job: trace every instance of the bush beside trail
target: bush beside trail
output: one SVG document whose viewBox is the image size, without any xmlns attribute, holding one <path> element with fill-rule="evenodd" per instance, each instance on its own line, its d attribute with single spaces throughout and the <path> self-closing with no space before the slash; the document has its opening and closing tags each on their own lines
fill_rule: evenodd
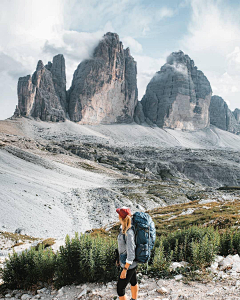
<svg viewBox="0 0 240 300">
<path fill-rule="evenodd" d="M 56 278 L 55 285 L 60 286 L 73 283 L 95 282 L 98 281 L 107 282 L 117 278 L 118 271 L 115 265 L 115 251 L 117 244 L 114 239 L 108 239 L 100 237 L 93 237 L 89 235 L 81 235 L 80 238 L 76 232 L 75 237 L 70 240 L 69 236 L 66 237 L 65 246 L 61 246 L 57 255 Z"/>
<path fill-rule="evenodd" d="M 6 262 L 5 268 L 2 271 L 2 277 L 5 284 L 10 288 L 21 288 L 26 289 L 31 287 L 36 284 L 40 281 L 49 283 L 52 282 L 56 268 L 56 263 L 57 255 L 50 249 L 46 249 L 42 246 L 40 246 L 37 252 L 33 247 L 29 250 L 25 250 L 18 255 L 15 251 L 9 258 Z"/>
<path fill-rule="evenodd" d="M 117 240 L 112 238 L 97 236 L 92 236 L 89 234 L 81 234 L 80 236 L 76 233 L 74 238 L 70 239 L 67 234 L 64 245 L 55 253 L 51 250 L 42 246 L 37 250 L 33 248 L 29 251 L 25 250 L 20 254 L 15 253 L 8 259 L 2 272 L 2 277 L 6 286 L 10 288 L 20 288 L 29 289 L 41 282 L 45 282 L 60 287 L 68 284 L 90 282 L 105 282 L 116 280 L 118 275 L 119 270 L 115 264 L 115 250 L 117 247 Z M 157 238 L 148 267 L 148 273 L 153 276 L 160 277 L 172 275 L 169 268 L 172 261 L 188 261 L 190 270 L 202 269 L 208 267 L 217 255 L 240 254 L 240 229 L 235 230 L 227 229 L 221 233 L 212 227 L 191 226 L 187 229 L 178 230 L 161 236 Z M 146 265 L 139 265 L 139 271 L 146 271 Z"/>
</svg>

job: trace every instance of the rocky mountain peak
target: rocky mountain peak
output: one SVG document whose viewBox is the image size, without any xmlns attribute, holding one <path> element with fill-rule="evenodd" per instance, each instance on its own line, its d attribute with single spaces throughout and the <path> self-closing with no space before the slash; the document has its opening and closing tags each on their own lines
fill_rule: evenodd
<svg viewBox="0 0 240 300">
<path fill-rule="evenodd" d="M 141 102 L 142 106 L 142 110 L 140 106 L 137 111 L 143 113 L 147 122 L 150 124 L 155 124 L 160 127 L 178 128 L 180 129 L 195 130 L 204 128 L 209 125 L 209 111 L 208 113 L 212 91 L 209 81 L 202 72 L 198 70 L 193 61 L 189 56 L 184 54 L 181 50 L 177 52 L 174 52 L 168 57 L 165 65 L 161 67 L 160 71 L 156 73 L 148 85 L 144 96 Z"/>
<path fill-rule="evenodd" d="M 59 99 L 64 111 L 67 112 L 68 110 L 67 98 L 66 91 L 66 77 L 65 60 L 63 55 L 61 54 L 59 54 L 55 56 L 54 55 L 52 65 L 50 70 L 52 74 L 52 78 L 56 94 L 58 95 Z"/>
<path fill-rule="evenodd" d="M 130 57 L 131 56 L 130 52 L 130 48 L 129 47 L 124 50 L 125 57 L 129 56 Z"/>
<path fill-rule="evenodd" d="M 80 63 L 74 74 L 71 87 L 68 92 L 69 96 L 69 115 L 71 120 L 83 124 L 106 124 L 127 122 L 132 122 L 135 108 L 137 101 L 137 94 L 136 63 L 131 55 L 129 51 L 125 52 L 122 43 L 119 39 L 119 36 L 115 33 L 107 32 L 94 50 L 92 59 L 86 60 Z"/>
<path fill-rule="evenodd" d="M 64 59 L 62 55 L 58 55 L 53 58 L 53 63 L 49 62 L 45 67 L 41 59 L 38 61 L 36 70 L 32 76 L 30 75 L 24 77 L 20 77 L 18 83 L 18 104 L 14 116 L 25 116 L 39 118 L 44 121 L 64 121 L 66 111 L 64 103 L 66 103 L 66 87 L 65 64 Z"/>
<path fill-rule="evenodd" d="M 42 61 L 43 60 L 39 60 L 37 64 L 36 71 L 38 71 L 44 69 L 44 65 Z"/>
<path fill-rule="evenodd" d="M 237 122 L 238 122 L 239 125 L 240 123 L 240 109 L 236 108 L 233 113 L 235 117 Z"/>
<path fill-rule="evenodd" d="M 181 50 L 172 53 L 167 57 L 166 62 L 154 76 L 149 83 L 141 102 L 138 102 L 137 75 L 137 65 L 128 48 L 124 49 L 117 33 L 107 32 L 98 43 L 93 52 L 92 57 L 81 62 L 74 73 L 71 88 L 66 92 L 66 75 L 65 60 L 62 54 L 57 55 L 44 66 L 43 60 L 39 60 L 35 72 L 31 75 L 19 78 L 18 85 L 18 103 L 14 115 L 38 118 L 45 121 L 64 121 L 67 117 L 72 121 L 87 124 L 131 123 L 134 119 L 139 125 L 146 122 L 151 125 L 188 130 L 197 130 L 207 127 L 210 123 L 209 113 L 211 116 L 211 123 L 220 128 L 236 133 L 240 132 L 240 110 L 230 111 L 226 103 L 221 97 L 215 96 L 211 97 L 212 91 L 210 84 L 204 73 L 197 68 L 193 60 Z"/>
<path fill-rule="evenodd" d="M 119 53 L 123 53 L 123 47 L 122 42 L 119 41 L 119 37 L 118 34 L 108 32 L 108 33 L 104 35 L 97 46 L 94 50 L 93 55 L 94 58 L 99 58 L 104 60 L 107 62 L 113 61 L 112 60 L 113 56 L 118 52 Z"/>
<path fill-rule="evenodd" d="M 119 42 L 119 35 L 116 33 L 110 32 L 106 32 L 108 33 L 104 34 L 104 37 L 113 37 L 117 39 L 118 39 Z"/>
<path fill-rule="evenodd" d="M 210 115 L 210 123 L 215 126 L 223 130 L 225 130 L 234 133 L 240 133 L 240 124 L 239 120 L 240 114 L 238 114 L 238 112 L 240 113 L 240 110 L 238 109 L 235 110 L 234 113 L 229 109 L 227 104 L 222 97 L 215 95 L 211 97 L 211 101 L 209 109 Z"/>
<path fill-rule="evenodd" d="M 193 60 L 191 60 L 189 56 L 185 54 L 184 53 L 184 52 L 180 50 L 176 52 L 172 52 L 167 58 L 167 62 L 166 60 L 167 64 L 168 64 L 172 65 L 176 63 L 176 64 L 180 64 L 189 65 L 190 63 L 194 64 Z"/>
</svg>

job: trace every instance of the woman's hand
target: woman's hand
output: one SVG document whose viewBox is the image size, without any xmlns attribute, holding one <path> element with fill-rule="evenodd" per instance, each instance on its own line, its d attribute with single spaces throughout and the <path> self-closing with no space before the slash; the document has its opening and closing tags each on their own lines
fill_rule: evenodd
<svg viewBox="0 0 240 300">
<path fill-rule="evenodd" d="M 119 261 L 117 259 L 116 261 L 116 266 L 119 267 L 120 265 Z"/>
<path fill-rule="evenodd" d="M 126 274 L 128 272 L 124 269 L 123 269 L 120 276 L 120 279 L 125 279 L 126 278 Z"/>
</svg>

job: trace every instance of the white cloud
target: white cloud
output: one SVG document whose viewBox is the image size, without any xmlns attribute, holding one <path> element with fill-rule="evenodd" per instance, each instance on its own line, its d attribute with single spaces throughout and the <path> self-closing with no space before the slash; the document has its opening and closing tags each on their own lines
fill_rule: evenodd
<svg viewBox="0 0 240 300">
<path fill-rule="evenodd" d="M 240 70 L 238 61 L 240 57 L 238 45 L 240 45 L 240 36 L 239 11 L 230 9 L 228 4 L 224 1 L 218 0 L 191 0 L 192 14 L 191 21 L 188 27 L 188 33 L 180 43 L 182 50 L 190 56 L 195 62 L 199 69 L 203 71 L 208 78 L 212 86 L 214 93 L 224 98 L 225 100 L 230 101 L 230 106 L 232 110 L 239 105 L 240 92 L 237 87 L 239 86 L 240 80 Z"/>
<path fill-rule="evenodd" d="M 1 110 L 0 119 L 5 119 L 13 115 L 14 110 L 17 103 L 17 96 L 16 98 L 17 93 L 17 89 L 16 80 L 15 80 L 6 72 L 2 72 L 0 75 L 0 81 L 1 99 L 0 106 Z"/>
<path fill-rule="evenodd" d="M 240 49 L 237 45 L 237 47 L 235 47 L 234 51 L 228 54 L 227 57 L 229 61 L 234 63 L 235 66 L 235 63 L 240 64 Z"/>
<path fill-rule="evenodd" d="M 240 77 L 239 75 L 233 75 L 235 76 L 230 75 L 227 71 L 221 75 L 211 74 L 210 79 L 211 77 L 211 82 L 213 93 L 214 95 L 218 95 L 222 97 L 228 104 L 230 108 L 230 109 L 234 110 L 236 107 L 240 107 L 239 99 L 240 93 L 239 87 Z"/>
<path fill-rule="evenodd" d="M 182 74 L 183 75 L 187 76 L 188 74 L 188 70 L 186 66 L 180 63 L 176 64 L 178 63 L 175 62 L 170 66 L 176 70 L 174 71 L 176 71 Z"/>
<path fill-rule="evenodd" d="M 227 71 L 232 75 L 240 75 L 240 49 L 237 45 L 232 52 L 227 55 Z"/>
<path fill-rule="evenodd" d="M 27 70 L 21 62 L 19 62 L 7 54 L 2 51 L 0 51 L 0 74 L 4 74 L 4 77 L 6 73 L 14 79 L 18 78 L 23 74 L 27 72 Z"/>
<path fill-rule="evenodd" d="M 156 73 L 156 72 L 160 70 L 161 66 L 166 62 L 166 58 L 164 57 L 156 59 L 148 56 L 140 55 L 134 55 L 134 58 L 137 62 L 137 68 L 138 76 L 137 74 L 138 92 L 138 97 L 140 101 L 145 93 L 147 85 Z"/>
<path fill-rule="evenodd" d="M 71 0 L 69 5 L 66 6 L 65 13 L 65 19 L 70 29 L 77 30 L 81 27 L 81 31 L 93 32 L 102 29 L 104 20 L 111 23 L 114 28 L 118 30 L 118 32 L 121 36 L 125 36 L 126 34 L 135 38 L 140 36 L 144 36 L 151 31 L 154 26 L 157 26 L 157 23 L 163 19 L 174 16 L 175 11 L 170 8 L 165 6 L 159 7 L 162 4 L 154 5 L 143 1 L 135 0 L 106 0 L 102 1 L 96 0 Z"/>
<path fill-rule="evenodd" d="M 158 20 L 162 20 L 164 18 L 168 17 L 172 17 L 174 15 L 174 11 L 173 10 L 166 7 L 161 8 L 158 12 L 157 10 L 156 16 L 157 21 Z"/>
<path fill-rule="evenodd" d="M 142 46 L 138 41 L 133 38 L 129 36 L 125 36 L 127 37 L 123 37 L 122 40 L 123 44 L 125 48 L 129 47 L 132 53 L 141 53 L 143 50 Z"/>
<path fill-rule="evenodd" d="M 43 53 L 51 54 L 51 57 L 60 53 L 64 54 L 66 65 L 67 88 L 70 87 L 74 71 L 75 71 L 79 63 L 83 60 L 89 58 L 92 54 L 93 50 L 105 32 L 101 31 L 90 33 L 65 30 L 55 39 L 47 40 L 43 47 Z"/>
<path fill-rule="evenodd" d="M 129 47 L 132 53 L 141 53 L 143 50 L 142 45 L 136 40 L 130 36 L 125 36 L 127 37 L 123 37 L 122 40 L 124 48 L 125 48 Z"/>
</svg>

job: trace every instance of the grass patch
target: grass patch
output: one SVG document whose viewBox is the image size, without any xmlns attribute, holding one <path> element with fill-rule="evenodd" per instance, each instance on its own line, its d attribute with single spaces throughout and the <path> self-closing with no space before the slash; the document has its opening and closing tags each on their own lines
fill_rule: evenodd
<svg viewBox="0 0 240 300">
<path fill-rule="evenodd" d="M 12 248 L 25 244 L 23 242 L 19 242 L 17 243 L 16 243 L 10 247 Z"/>
<path fill-rule="evenodd" d="M 94 166 L 93 166 L 90 164 L 83 162 L 78 162 L 78 166 L 86 170 L 91 171 L 99 171 L 99 169 Z"/>
<path fill-rule="evenodd" d="M 37 249 L 42 248 L 44 249 L 51 246 L 55 244 L 55 239 L 53 238 L 49 238 L 47 239 L 46 239 L 39 243 L 35 246 L 35 250 L 39 250 Z"/>
<path fill-rule="evenodd" d="M 27 241 L 35 241 L 39 239 L 31 236 L 23 235 L 21 234 L 8 232 L 4 231 L 0 231 L 0 236 L 5 237 L 3 238 L 9 239 L 14 241 L 18 240 Z"/>
<path fill-rule="evenodd" d="M 205 203 L 199 204 L 199 199 L 191 202 L 160 207 L 147 211 L 152 217 L 156 227 L 157 235 L 158 236 L 169 233 L 176 229 L 180 230 L 194 225 L 198 226 L 207 227 L 213 227 L 216 229 L 223 230 L 227 228 L 240 228 L 240 202 L 236 200 L 237 201 L 228 201 L 223 204 L 220 202 L 215 202 Z M 102 236 L 106 235 L 111 237 L 116 238 L 119 231 L 119 225 L 116 223 L 110 230 L 106 232 L 103 230 L 101 233 Z M 99 229 L 91 230 L 91 235 L 95 236 L 94 235 L 99 233 Z M 189 210 L 194 210 L 191 214 L 186 214 Z M 171 217 L 175 217 L 171 219 Z"/>
</svg>

